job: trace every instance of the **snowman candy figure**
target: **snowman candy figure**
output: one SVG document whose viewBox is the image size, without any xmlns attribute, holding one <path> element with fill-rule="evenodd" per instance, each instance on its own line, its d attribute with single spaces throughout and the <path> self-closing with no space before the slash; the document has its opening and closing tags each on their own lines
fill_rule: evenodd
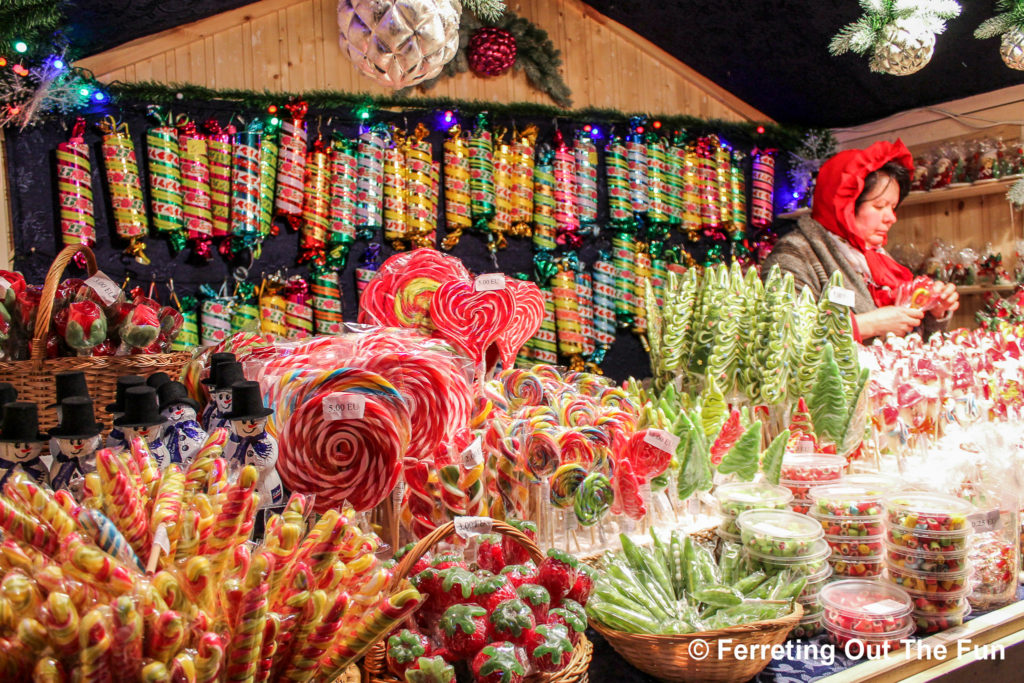
<svg viewBox="0 0 1024 683">
<path fill-rule="evenodd" d="M 189 396 L 187 388 L 180 382 L 170 381 L 161 385 L 157 392 L 159 400 L 159 411 L 166 422 L 162 438 L 170 456 L 170 462 L 187 465 L 191 462 L 207 439 L 207 434 L 197 421 L 198 403 Z"/>
<path fill-rule="evenodd" d="M 3 405 L 3 418 L 0 427 L 0 486 L 1 488 L 15 468 L 20 467 L 34 480 L 41 485 L 49 485 L 50 474 L 40 455 L 47 441 L 47 435 L 40 433 L 38 426 L 38 406 L 33 402 L 10 402 Z"/>
<path fill-rule="evenodd" d="M 140 438 L 146 443 L 152 456 L 160 470 L 165 469 L 172 461 L 169 453 L 161 438 L 165 418 L 159 413 L 156 391 L 151 387 L 143 385 L 129 388 L 125 394 L 123 415 L 114 420 L 114 426 L 124 431 L 124 446 L 128 448 L 135 437 Z"/>
<path fill-rule="evenodd" d="M 62 422 L 62 404 L 65 399 L 73 397 L 84 398 L 91 401 L 85 376 L 82 371 L 68 371 L 55 374 L 55 403 L 48 406 L 56 411 L 58 423 Z M 60 449 L 56 439 L 51 438 L 49 444 L 49 451 L 55 458 Z"/>
<path fill-rule="evenodd" d="M 80 493 L 85 474 L 95 471 L 95 454 L 100 444 L 100 425 L 96 422 L 92 400 L 78 396 L 63 399 L 58 409 L 60 421 L 57 427 L 49 431 L 50 438 L 56 442 L 56 450 L 52 451 L 54 457 L 50 473 L 50 484 L 54 490 L 67 489 L 76 494 Z"/>
<path fill-rule="evenodd" d="M 214 381 L 211 386 L 211 403 L 214 407 L 208 412 L 208 416 L 203 425 L 205 430 L 210 433 L 219 428 L 231 428 L 230 420 L 226 416 L 232 409 L 232 388 L 234 384 L 245 381 L 245 377 L 240 362 L 226 362 L 214 366 Z"/>
<path fill-rule="evenodd" d="M 233 433 L 224 449 L 224 454 L 233 470 L 252 464 L 259 472 L 257 491 L 260 509 L 283 504 L 284 492 L 281 480 L 275 468 L 278 455 L 278 444 L 275 438 L 266 432 L 267 418 L 274 410 L 264 407 L 259 383 L 251 381 L 244 381 L 233 385 L 232 409 L 225 416 L 230 422 Z"/>
<path fill-rule="evenodd" d="M 117 378 L 116 385 L 115 402 L 107 405 L 106 410 L 115 420 L 124 414 L 124 400 L 126 391 L 130 388 L 137 386 L 144 386 L 146 382 L 144 377 L 137 375 L 124 375 Z M 119 427 L 113 426 L 106 439 L 106 447 L 110 448 L 127 447 L 124 435 Z"/>
<path fill-rule="evenodd" d="M 210 394 L 210 400 L 205 406 L 199 418 L 200 424 L 209 431 L 213 431 L 208 427 L 212 415 L 217 408 L 217 404 L 213 397 L 213 393 L 217 385 L 218 373 L 217 366 L 222 364 L 235 362 L 236 358 L 235 354 L 227 352 L 218 352 L 210 355 L 209 362 L 209 372 L 207 377 L 200 381 L 205 386 Z"/>
</svg>

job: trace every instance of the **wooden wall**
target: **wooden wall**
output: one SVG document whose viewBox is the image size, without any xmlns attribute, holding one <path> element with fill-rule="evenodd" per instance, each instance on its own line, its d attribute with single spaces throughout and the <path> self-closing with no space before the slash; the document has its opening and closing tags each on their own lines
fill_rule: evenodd
<svg viewBox="0 0 1024 683">
<path fill-rule="evenodd" d="M 100 80 L 182 82 L 212 87 L 297 92 L 321 89 L 381 93 L 386 90 L 356 70 L 339 48 L 335 0 L 265 0 L 135 41 L 75 63 L 93 71 Z M 605 17 L 578 0 L 511 0 L 508 8 L 544 27 L 563 56 L 563 76 L 572 91 L 574 107 L 596 106 L 655 113 L 679 113 L 737 121 L 770 119 L 623 26 Z M 550 103 L 548 96 L 530 87 L 522 73 L 485 80 L 468 73 L 439 83 L 428 95 L 507 102 L 524 101 Z"/>
<path fill-rule="evenodd" d="M 862 148 L 879 139 L 902 139 L 915 154 L 929 150 L 945 141 L 975 139 L 1000 136 L 1005 140 L 1024 139 L 1024 84 L 930 107 L 905 112 L 857 127 L 835 131 L 839 149 Z M 890 246 L 902 242 L 913 242 L 918 249 L 926 252 L 936 239 L 981 251 L 988 242 L 1003 255 L 1004 265 L 1011 273 L 1016 263 L 1015 242 L 1024 238 L 1024 214 L 1013 210 L 1005 198 L 1006 183 L 1002 183 L 990 193 L 946 199 L 940 190 L 915 198 L 915 203 L 901 207 L 890 237 Z M 973 312 L 983 305 L 982 292 L 968 290 L 962 293 L 962 310 L 954 318 L 955 325 L 974 325 Z"/>
</svg>

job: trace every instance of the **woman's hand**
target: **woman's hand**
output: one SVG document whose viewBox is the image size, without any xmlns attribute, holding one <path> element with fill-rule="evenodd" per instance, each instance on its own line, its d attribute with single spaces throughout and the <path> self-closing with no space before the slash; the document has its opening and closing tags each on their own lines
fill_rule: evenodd
<svg viewBox="0 0 1024 683">
<path fill-rule="evenodd" d="M 956 311 L 959 306 L 959 295 L 956 286 L 950 283 L 936 283 L 935 290 L 938 296 L 938 302 L 930 311 L 935 318 L 940 319 L 944 318 L 946 314 Z"/>
<path fill-rule="evenodd" d="M 879 336 L 884 336 L 889 333 L 904 336 L 921 324 L 926 312 L 914 308 L 902 306 L 886 306 L 869 312 L 855 315 L 858 328 L 862 339 Z"/>
</svg>

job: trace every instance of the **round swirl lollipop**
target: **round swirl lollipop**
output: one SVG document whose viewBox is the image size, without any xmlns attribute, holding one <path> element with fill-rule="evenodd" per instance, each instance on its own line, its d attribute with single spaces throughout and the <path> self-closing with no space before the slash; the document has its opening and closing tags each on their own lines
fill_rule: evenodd
<svg viewBox="0 0 1024 683">
<path fill-rule="evenodd" d="M 587 472 L 585 468 L 577 463 L 570 463 L 559 466 L 549 482 L 550 490 L 550 501 L 556 507 L 564 509 L 572 506 L 578 489 L 587 476 Z"/>
<path fill-rule="evenodd" d="M 568 428 L 559 435 L 559 443 L 561 459 L 564 463 L 580 463 L 587 467 L 593 462 L 595 446 L 582 428 Z"/>
<path fill-rule="evenodd" d="M 543 385 L 537 376 L 526 370 L 511 368 L 502 371 L 498 378 L 511 405 L 517 408 L 521 406 L 536 406 L 545 404 L 545 394 Z"/>
<path fill-rule="evenodd" d="M 672 453 L 649 442 L 647 437 L 652 434 L 652 430 L 645 429 L 634 433 L 629 439 L 624 450 L 624 454 L 632 464 L 636 475 L 641 481 L 647 481 L 659 475 L 667 469 L 671 461 Z"/>
<path fill-rule="evenodd" d="M 554 474 L 560 462 L 560 456 L 558 442 L 554 434 L 549 430 L 533 430 L 522 442 L 520 453 L 520 461 L 530 481 L 537 482 Z"/>
<path fill-rule="evenodd" d="M 573 505 L 578 522 L 584 526 L 591 526 L 597 523 L 609 508 L 614 500 L 615 495 L 609 478 L 602 473 L 594 472 L 586 476 L 577 489 Z"/>
<path fill-rule="evenodd" d="M 466 281 L 449 281 L 440 286 L 434 293 L 431 301 L 430 316 L 439 333 L 461 349 L 477 363 L 482 363 L 488 348 L 499 336 L 511 320 L 515 305 L 511 290 L 506 289 L 498 290 L 475 291 L 474 283 Z"/>
</svg>

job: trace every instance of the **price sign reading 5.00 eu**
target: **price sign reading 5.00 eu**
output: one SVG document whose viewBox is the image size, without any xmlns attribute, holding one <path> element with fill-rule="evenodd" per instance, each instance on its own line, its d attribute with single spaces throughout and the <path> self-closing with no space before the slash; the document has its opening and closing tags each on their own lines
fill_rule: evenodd
<svg viewBox="0 0 1024 683">
<path fill-rule="evenodd" d="M 351 393 L 337 392 L 326 396 L 322 402 L 324 418 L 329 421 L 344 420 L 358 420 L 363 418 L 365 409 L 365 396 Z"/>
</svg>

